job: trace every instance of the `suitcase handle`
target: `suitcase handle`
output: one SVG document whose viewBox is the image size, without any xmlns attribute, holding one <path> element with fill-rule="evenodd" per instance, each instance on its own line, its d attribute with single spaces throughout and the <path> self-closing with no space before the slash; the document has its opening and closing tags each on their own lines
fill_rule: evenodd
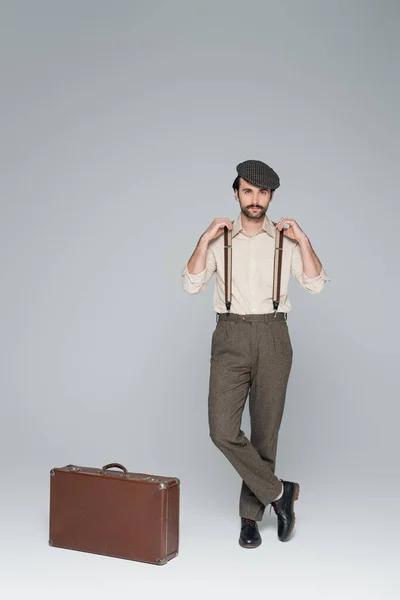
<svg viewBox="0 0 400 600">
<path fill-rule="evenodd" d="M 100 471 L 102 473 L 100 474 L 105 474 L 106 470 L 113 467 L 119 468 L 123 470 L 125 476 L 128 472 L 126 468 L 122 465 L 118 463 L 109 463 L 102 467 Z"/>
</svg>

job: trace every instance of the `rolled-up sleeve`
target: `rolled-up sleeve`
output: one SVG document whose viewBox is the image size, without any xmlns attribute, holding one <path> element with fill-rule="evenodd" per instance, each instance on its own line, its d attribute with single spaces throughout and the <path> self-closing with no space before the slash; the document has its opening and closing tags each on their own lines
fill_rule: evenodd
<svg viewBox="0 0 400 600">
<path fill-rule="evenodd" d="M 311 277 L 305 274 L 303 270 L 303 263 L 299 244 L 296 242 L 292 255 L 291 268 L 291 272 L 300 285 L 311 294 L 319 293 L 324 289 L 326 281 L 331 281 L 323 267 L 320 272 L 316 277 Z"/>
<path fill-rule="evenodd" d="M 216 269 L 216 261 L 215 256 L 211 248 L 208 246 L 206 258 L 206 266 L 204 270 L 196 274 L 188 273 L 187 262 L 181 273 L 183 288 L 188 294 L 195 294 L 201 292 L 206 286 Z"/>
</svg>

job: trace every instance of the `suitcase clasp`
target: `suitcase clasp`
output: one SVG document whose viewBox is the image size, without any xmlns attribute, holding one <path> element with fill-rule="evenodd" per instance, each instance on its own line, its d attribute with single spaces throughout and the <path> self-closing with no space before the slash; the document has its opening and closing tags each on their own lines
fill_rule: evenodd
<svg viewBox="0 0 400 600">
<path fill-rule="evenodd" d="M 160 480 L 156 478 L 149 476 L 145 478 L 144 477 L 143 481 L 149 481 L 156 482 L 160 485 L 158 486 L 160 490 L 165 489 L 169 486 L 168 485 Z"/>
</svg>

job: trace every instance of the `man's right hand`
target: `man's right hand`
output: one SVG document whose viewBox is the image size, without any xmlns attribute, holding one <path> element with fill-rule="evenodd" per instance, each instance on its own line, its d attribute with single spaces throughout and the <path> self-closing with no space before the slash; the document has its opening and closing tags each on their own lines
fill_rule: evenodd
<svg viewBox="0 0 400 600">
<path fill-rule="evenodd" d="M 209 242 L 217 238 L 221 235 L 224 230 L 225 225 L 230 231 L 233 227 L 233 224 L 227 216 L 222 218 L 218 218 L 214 219 L 202 236 L 203 239 Z"/>
</svg>

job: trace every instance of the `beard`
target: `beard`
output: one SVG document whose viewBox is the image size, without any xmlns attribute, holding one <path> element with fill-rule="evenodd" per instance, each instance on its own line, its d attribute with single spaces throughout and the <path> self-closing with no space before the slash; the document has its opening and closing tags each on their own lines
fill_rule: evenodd
<svg viewBox="0 0 400 600">
<path fill-rule="evenodd" d="M 257 205 L 257 209 L 251 208 L 255 205 L 250 205 L 246 207 L 241 206 L 241 210 L 245 215 L 247 218 L 255 220 L 259 220 L 264 219 L 264 217 L 267 211 L 268 206 L 266 207 L 258 207 Z"/>
</svg>

